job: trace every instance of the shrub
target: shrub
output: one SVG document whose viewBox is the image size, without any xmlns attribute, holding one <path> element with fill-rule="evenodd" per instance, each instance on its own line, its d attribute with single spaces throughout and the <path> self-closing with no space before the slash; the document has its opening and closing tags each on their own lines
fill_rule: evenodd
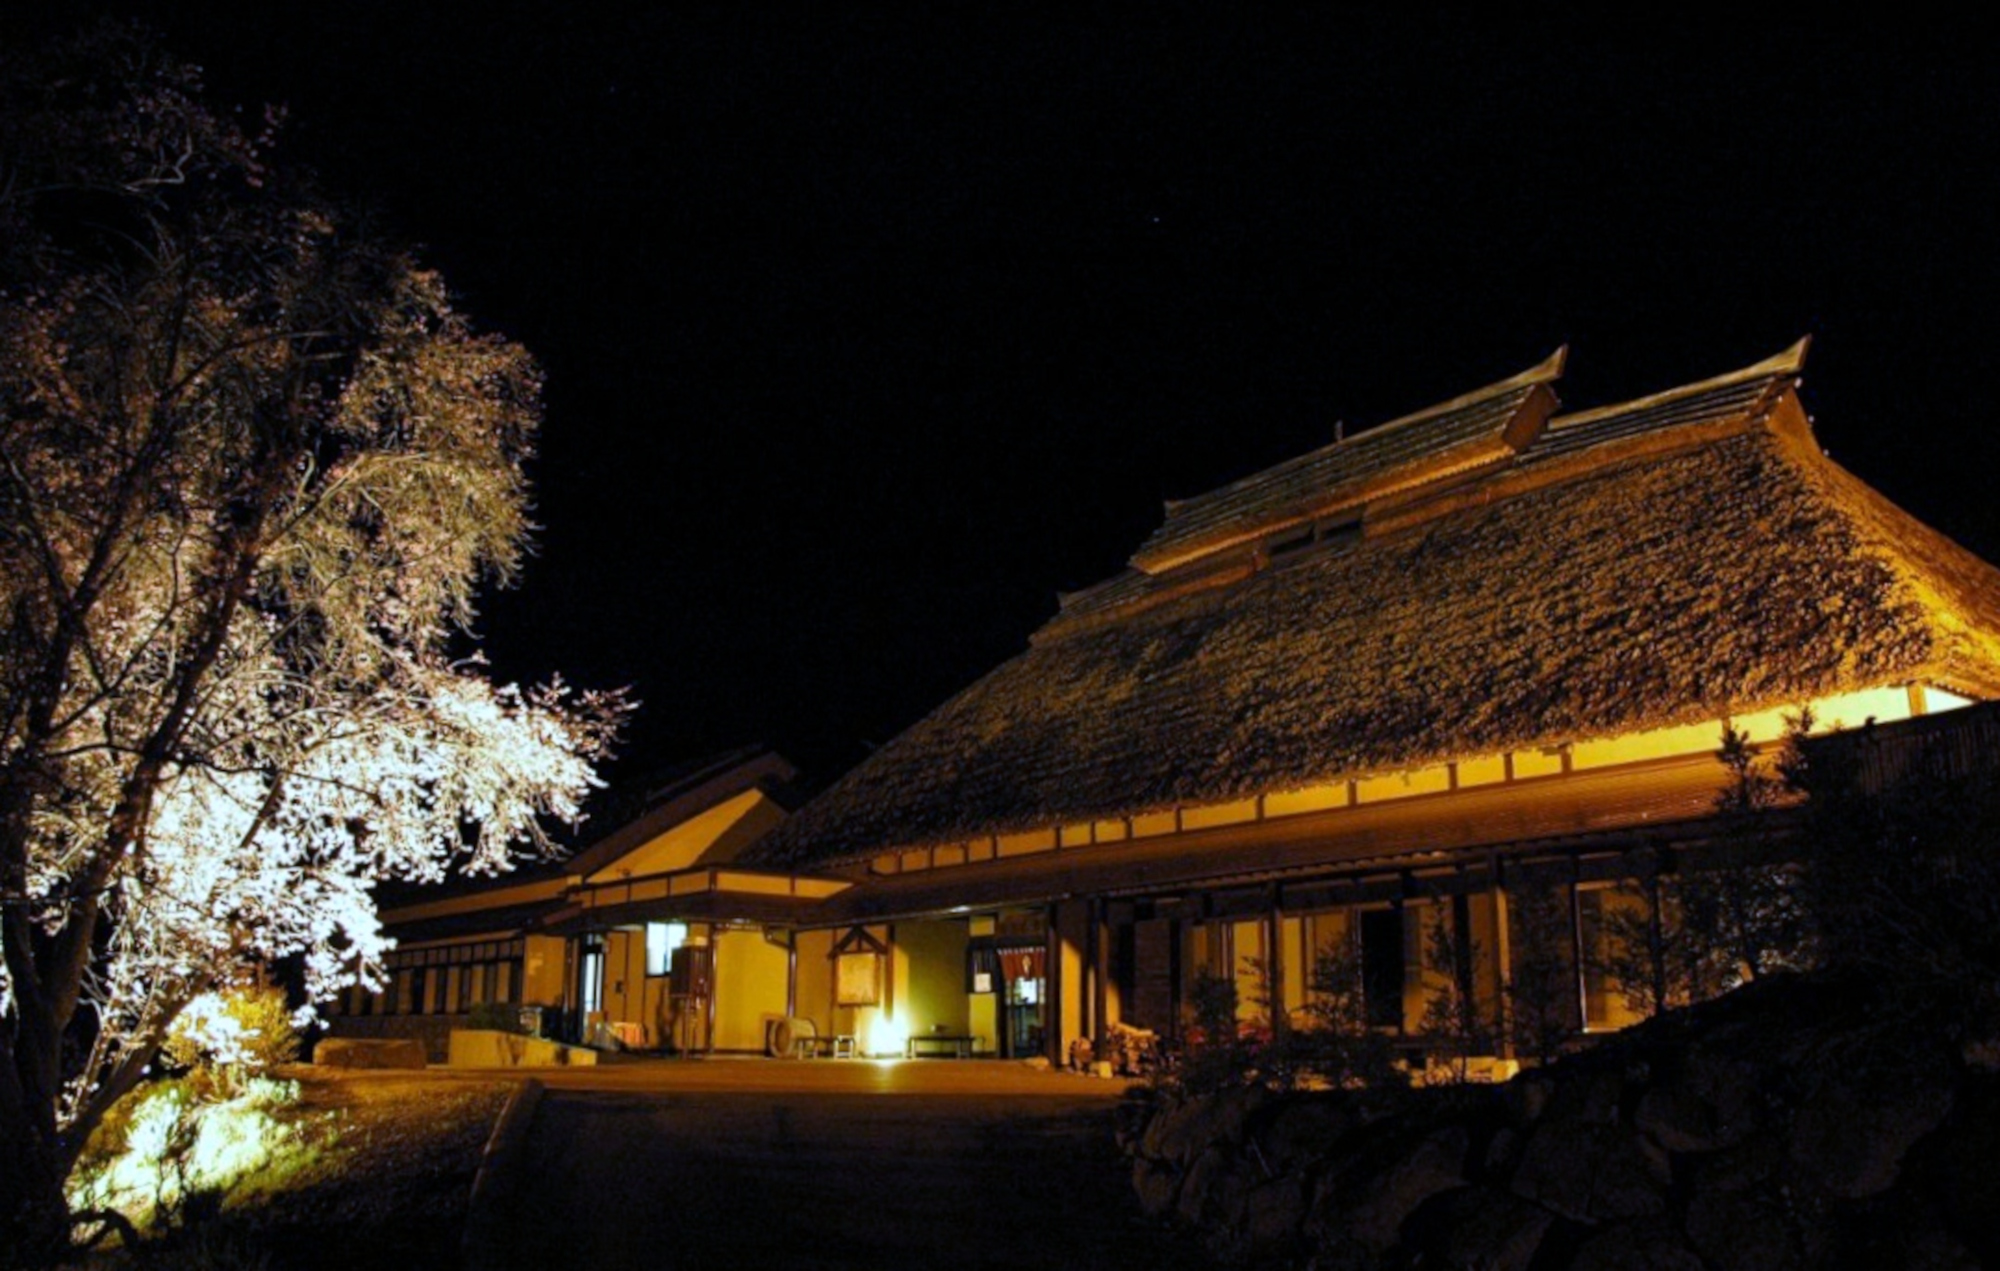
<svg viewBox="0 0 2000 1271">
<path fill-rule="evenodd" d="M 260 1071 L 296 1060 L 301 1044 L 284 991 L 271 983 L 257 982 L 202 995 L 191 1002 L 177 1018 L 161 1054 L 174 1068 L 222 1070 L 231 1081 L 234 1074 Z"/>
<path fill-rule="evenodd" d="M 1796 777 L 1809 793 L 1805 882 L 1828 964 L 1856 969 L 1905 991 L 1912 1004 L 1944 998 L 1969 1027 L 1990 1036 L 2000 1029 L 2000 756 L 1982 748 L 1956 755 L 1936 747 L 1875 781 L 1864 779 L 1858 761 L 1873 741 L 1865 732 L 1859 738 L 1812 747 L 1810 768 L 1801 764 Z"/>
<path fill-rule="evenodd" d="M 170 1227 L 213 1212 L 226 1194 L 257 1173 L 301 1168 L 317 1154 L 292 1122 L 291 1108 L 299 1099 L 298 1083 L 246 1076 L 225 1091 L 208 1068 L 198 1068 L 187 1076 L 152 1082 L 122 1099 L 103 1120 L 72 1175 L 71 1202 L 79 1210 L 116 1210 L 141 1227 Z"/>
</svg>

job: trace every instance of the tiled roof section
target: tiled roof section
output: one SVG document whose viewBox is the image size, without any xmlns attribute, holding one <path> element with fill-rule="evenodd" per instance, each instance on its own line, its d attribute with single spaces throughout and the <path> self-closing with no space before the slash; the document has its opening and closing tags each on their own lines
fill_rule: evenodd
<svg viewBox="0 0 2000 1271">
<path fill-rule="evenodd" d="M 1414 472 L 1441 473 L 1509 456 L 1509 428 L 1538 397 L 1546 402 L 1548 390 L 1542 387 L 1559 376 L 1566 351 L 1560 350 L 1540 365 L 1510 379 L 1347 438 L 1197 497 L 1170 503 L 1164 523 L 1135 553 L 1133 565 L 1154 573 L 1344 503 L 1358 503 L 1370 494 Z"/>
<path fill-rule="evenodd" d="M 1232 799 L 1358 775 L 1781 707 L 1824 695 L 1912 680 L 2000 690 L 2000 572 L 1918 525 L 1821 455 L 1789 390 L 1757 416 L 1722 383 L 1578 417 L 1602 451 L 1499 465 L 1401 527 L 1200 590 L 1161 587 L 1115 617 L 1034 644 L 880 749 L 758 846 L 765 860 L 824 863 L 890 849 Z M 1670 445 L 1633 444 L 1630 429 L 1650 426 Z M 1788 372 L 1767 368 L 1741 382 L 1772 380 Z"/>
</svg>

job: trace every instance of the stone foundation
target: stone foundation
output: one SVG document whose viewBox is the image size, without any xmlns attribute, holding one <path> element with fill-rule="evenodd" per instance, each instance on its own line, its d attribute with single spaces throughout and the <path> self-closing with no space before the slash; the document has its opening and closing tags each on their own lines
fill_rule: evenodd
<svg viewBox="0 0 2000 1271">
<path fill-rule="evenodd" d="M 1966 1042 L 1946 1015 L 1911 1018 L 1908 1002 L 1887 1001 L 1868 986 L 1816 979 L 1767 980 L 1716 1002 L 1654 1021 L 1572 1059 L 1501 1085 L 1389 1092 L 1275 1093 L 1254 1087 L 1131 1109 L 1122 1137 L 1146 1212 L 1198 1232 L 1215 1252 L 1234 1264 L 1352 1269 L 1422 1266 L 1551 1271 L 1631 1267 L 1765 1271 L 1772 1268 L 2000 1265 L 2000 1080 L 1987 1048 Z"/>
</svg>

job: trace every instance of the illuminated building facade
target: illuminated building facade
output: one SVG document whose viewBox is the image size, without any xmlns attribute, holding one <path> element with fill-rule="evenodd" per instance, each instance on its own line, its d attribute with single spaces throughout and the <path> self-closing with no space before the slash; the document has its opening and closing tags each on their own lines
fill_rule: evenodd
<svg viewBox="0 0 2000 1271">
<path fill-rule="evenodd" d="M 1825 730 L 1937 713 L 2000 695 L 2000 573 L 1909 517 L 1822 454 L 1799 400 L 1804 344 L 1742 371 L 1612 406 L 1564 414 L 1556 394 L 1563 354 L 1512 378 L 1368 430 L 1169 508 L 1121 574 L 1068 597 L 1022 652 L 931 713 L 730 859 L 730 878 L 678 894 L 675 869 L 633 868 L 624 901 L 609 903 L 602 860 L 536 928 L 565 947 L 561 1005 L 619 1010 L 577 980 L 583 941 L 606 949 L 735 930 L 742 952 L 717 944 L 707 987 L 724 1016 L 734 993 L 744 1049 L 787 1016 L 883 1052 L 905 1035 L 976 1038 L 980 1052 L 1060 1056 L 1117 1023 L 1174 1032 L 1198 970 L 1238 977 L 1245 1012 L 1303 1008 L 1314 950 L 1342 942 L 1361 956 L 1371 1021 L 1420 1049 L 1426 1002 L 1437 990 L 1424 933 L 1443 924 L 1483 950 L 1468 990 L 1498 1011 L 1531 898 L 1556 905 L 1574 975 L 1573 1023 L 1615 1028 L 1631 1016 L 1590 955 L 1600 924 L 1646 877 L 1699 866 L 1714 844 L 1723 721 L 1765 744 L 1805 705 Z M 626 998 L 646 1045 L 668 1040 L 672 1014 Z"/>
</svg>

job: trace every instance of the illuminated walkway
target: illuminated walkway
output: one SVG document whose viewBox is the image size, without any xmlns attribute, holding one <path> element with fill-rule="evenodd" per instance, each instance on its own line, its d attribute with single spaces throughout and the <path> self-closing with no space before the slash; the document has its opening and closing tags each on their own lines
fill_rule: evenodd
<svg viewBox="0 0 2000 1271">
<path fill-rule="evenodd" d="M 520 1268 L 704 1265 L 878 1269 L 937 1265 L 958 1268 L 1198 1268 L 1209 1264 L 1142 1220 L 1111 1138 L 1110 1116 L 1122 1084 L 1033 1071 L 1005 1062 L 708 1061 L 617 1064 L 545 1074 L 550 1089 L 531 1130 L 500 1242 Z"/>
</svg>

